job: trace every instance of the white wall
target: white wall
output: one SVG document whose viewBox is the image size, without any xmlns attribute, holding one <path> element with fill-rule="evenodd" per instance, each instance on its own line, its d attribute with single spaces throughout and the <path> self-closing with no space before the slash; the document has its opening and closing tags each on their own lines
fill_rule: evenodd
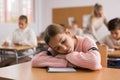
<svg viewBox="0 0 120 80">
<path fill-rule="evenodd" d="M 97 2 L 101 3 L 103 5 L 105 12 L 106 18 L 109 20 L 115 17 L 120 17 L 120 9 L 119 11 L 120 4 L 119 6 L 120 0 L 43 0 L 42 3 L 42 25 L 44 28 L 44 30 L 46 26 L 52 23 L 52 9 L 55 8 L 71 7 L 85 6 L 89 5 L 93 5 Z M 106 28 L 106 27 L 103 26 L 98 33 L 99 39 L 100 39 L 109 33 Z"/>
</svg>

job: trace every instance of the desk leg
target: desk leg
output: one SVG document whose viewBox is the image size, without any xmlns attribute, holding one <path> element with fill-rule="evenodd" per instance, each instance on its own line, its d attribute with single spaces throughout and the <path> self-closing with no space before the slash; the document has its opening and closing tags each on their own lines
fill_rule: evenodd
<svg viewBox="0 0 120 80">
<path fill-rule="evenodd" d="M 16 50 L 15 50 L 16 62 L 18 65 L 18 54 Z"/>
<path fill-rule="evenodd" d="M 2 50 L 0 50 L 0 62 L 2 62 Z"/>
<path fill-rule="evenodd" d="M 4 56 L 5 56 L 4 50 L 1 50 L 1 62 L 5 60 Z"/>
<path fill-rule="evenodd" d="M 7 60 L 8 57 L 6 51 L 4 50 L 0 50 L 0 55 L 1 53 L 0 57 L 1 55 L 1 62 L 5 60 Z"/>
<path fill-rule="evenodd" d="M 2 52 L 4 53 L 4 60 L 7 60 L 8 59 L 8 55 L 7 51 Z"/>
</svg>

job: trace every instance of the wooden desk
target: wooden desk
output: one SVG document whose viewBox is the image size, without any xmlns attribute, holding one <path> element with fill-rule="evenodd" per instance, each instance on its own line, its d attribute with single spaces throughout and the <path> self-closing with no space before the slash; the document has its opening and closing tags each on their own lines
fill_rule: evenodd
<svg viewBox="0 0 120 80">
<path fill-rule="evenodd" d="M 16 63 L 18 63 L 18 57 L 19 59 L 18 52 L 19 51 L 21 51 L 31 49 L 36 48 L 36 46 L 17 46 L 9 47 L 11 46 L 8 47 L 0 46 L 1 56 L 2 54 L 1 59 L 3 59 L 4 61 L 5 57 L 5 51 L 13 51 L 15 53 L 16 59 Z"/>
<path fill-rule="evenodd" d="M 108 57 L 111 58 L 120 58 L 120 50 L 117 50 L 113 51 L 108 51 Z"/>
<path fill-rule="evenodd" d="M 7 67 L 1 68 L 0 69 L 0 77 L 4 77 L 13 79 L 18 80 L 120 80 L 120 69 L 107 68 L 103 68 L 103 69 L 99 71 L 93 71 L 80 69 L 76 71 L 78 72 L 70 73 L 50 73 L 46 72 L 46 69 L 44 68 L 31 68 L 31 63 L 29 62 L 25 63 L 23 63 Z"/>
<path fill-rule="evenodd" d="M 0 46 L 0 50 L 12 50 L 10 51 L 14 50 L 12 51 L 17 50 L 17 51 L 24 50 L 34 48 L 36 48 L 36 46 L 19 46 L 7 47 Z"/>
</svg>

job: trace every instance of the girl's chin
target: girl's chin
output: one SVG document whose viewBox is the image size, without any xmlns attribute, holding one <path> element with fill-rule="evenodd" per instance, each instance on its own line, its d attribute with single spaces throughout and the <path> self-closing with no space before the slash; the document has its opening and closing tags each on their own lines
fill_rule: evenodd
<svg viewBox="0 0 120 80">
<path fill-rule="evenodd" d="M 120 38 L 116 38 L 116 40 L 120 40 Z"/>
</svg>

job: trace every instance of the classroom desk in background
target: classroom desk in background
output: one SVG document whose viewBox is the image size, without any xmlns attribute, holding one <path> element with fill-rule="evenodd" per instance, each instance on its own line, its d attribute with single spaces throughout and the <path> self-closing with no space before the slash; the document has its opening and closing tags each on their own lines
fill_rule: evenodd
<svg viewBox="0 0 120 80">
<path fill-rule="evenodd" d="M 1 56 L 1 61 L 4 61 L 6 57 L 6 54 L 4 54 L 8 51 L 11 51 L 15 53 L 16 59 L 16 63 L 18 63 L 18 58 L 20 58 L 20 56 L 18 56 L 18 52 L 21 51 L 28 50 L 29 49 L 33 49 L 37 47 L 35 46 L 19 46 L 7 47 L 0 46 Z"/>
<path fill-rule="evenodd" d="M 1 68 L 0 69 L 0 77 L 4 77 L 17 80 L 120 80 L 120 69 L 108 68 L 104 68 L 98 71 L 94 71 L 82 69 L 77 69 L 77 72 L 69 73 L 50 73 L 46 72 L 46 69 L 44 68 L 31 68 L 31 62 L 25 62 L 27 63 L 23 63 L 7 67 Z"/>
<path fill-rule="evenodd" d="M 120 50 L 115 50 L 113 51 L 108 51 L 108 58 L 107 63 L 108 67 L 115 68 L 119 68 L 120 70 Z"/>
<path fill-rule="evenodd" d="M 44 51 L 48 50 L 48 45 L 43 41 L 38 41 L 38 45 L 36 49 L 38 50 L 36 51 Z"/>
<path fill-rule="evenodd" d="M 111 58 L 120 58 L 120 50 L 117 50 L 113 51 L 108 51 L 108 57 Z"/>
</svg>

